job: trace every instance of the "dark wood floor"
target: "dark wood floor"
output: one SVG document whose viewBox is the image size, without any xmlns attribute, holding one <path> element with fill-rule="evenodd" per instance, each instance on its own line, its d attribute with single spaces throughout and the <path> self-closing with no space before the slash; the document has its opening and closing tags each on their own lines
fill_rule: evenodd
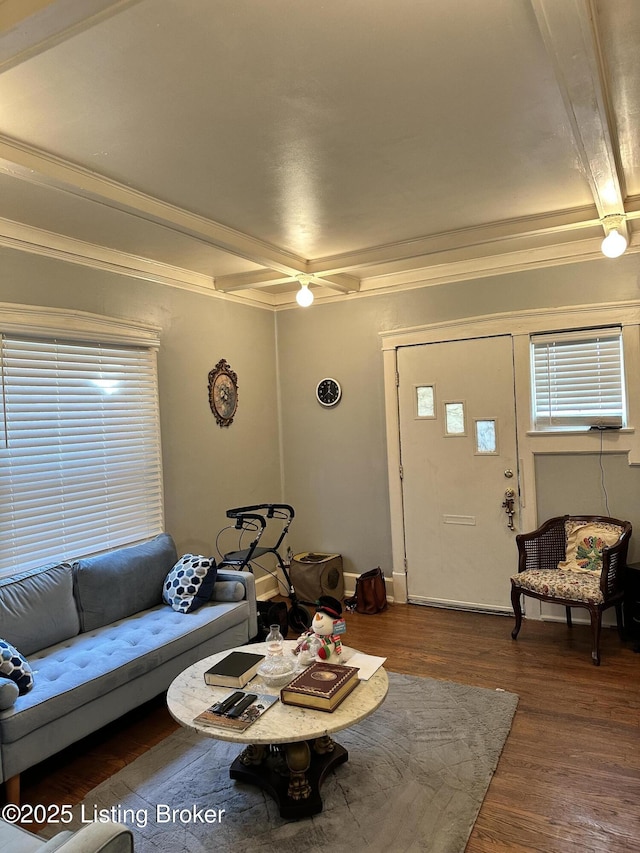
<svg viewBox="0 0 640 853">
<path fill-rule="evenodd" d="M 511 618 L 404 605 L 391 605 L 387 612 L 374 616 L 347 614 L 346 644 L 387 657 L 388 670 L 509 690 L 520 696 L 514 724 L 467 847 L 467 853 L 531 853 L 636 853 L 640 847 L 640 654 L 634 653 L 633 644 L 621 644 L 615 631 L 603 630 L 601 667 L 591 664 L 589 628 L 578 624 L 570 631 L 562 624 L 525 622 L 517 642 L 510 640 Z M 79 803 L 90 789 L 151 747 L 176 728 L 160 698 L 23 775 L 23 803 Z"/>
</svg>

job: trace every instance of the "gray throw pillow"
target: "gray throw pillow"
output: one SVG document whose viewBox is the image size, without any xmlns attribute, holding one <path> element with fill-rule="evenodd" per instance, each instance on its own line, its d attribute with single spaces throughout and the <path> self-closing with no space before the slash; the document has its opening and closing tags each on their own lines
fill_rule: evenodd
<svg viewBox="0 0 640 853">
<path fill-rule="evenodd" d="M 217 581 L 214 585 L 213 593 L 210 600 L 222 602 L 237 602 L 243 600 L 245 595 L 245 587 L 240 581 Z"/>
<path fill-rule="evenodd" d="M 2 676 L 0 679 L 0 711 L 6 710 L 13 706 L 19 695 L 19 688 L 14 680 Z"/>
</svg>

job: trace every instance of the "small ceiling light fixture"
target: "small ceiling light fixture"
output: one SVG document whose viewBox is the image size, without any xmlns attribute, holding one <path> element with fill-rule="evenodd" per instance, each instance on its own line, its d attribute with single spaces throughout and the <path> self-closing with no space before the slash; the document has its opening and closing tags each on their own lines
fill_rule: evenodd
<svg viewBox="0 0 640 853">
<path fill-rule="evenodd" d="M 616 258 L 622 255 L 625 251 L 628 245 L 627 240 L 621 230 L 625 220 L 625 216 L 620 214 L 612 214 L 604 217 L 601 221 L 606 233 L 601 245 L 601 251 L 607 257 L 612 258 Z"/>
<path fill-rule="evenodd" d="M 300 275 L 296 277 L 301 286 L 296 295 L 296 302 L 302 307 L 308 307 L 314 302 L 314 296 L 309 287 L 310 278 L 304 275 Z"/>
</svg>

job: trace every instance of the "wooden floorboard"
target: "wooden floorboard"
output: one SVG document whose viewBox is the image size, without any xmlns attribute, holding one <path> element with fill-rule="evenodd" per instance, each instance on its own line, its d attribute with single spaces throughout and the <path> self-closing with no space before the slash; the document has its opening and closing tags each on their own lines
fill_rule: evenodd
<svg viewBox="0 0 640 853">
<path fill-rule="evenodd" d="M 615 630 L 603 630 L 601 667 L 591 665 L 589 626 L 576 624 L 571 630 L 562 624 L 525 621 L 517 642 L 510 638 L 511 618 L 407 605 L 390 605 L 387 612 L 373 616 L 347 614 L 346 644 L 374 654 L 386 656 L 388 670 L 516 692 L 520 698 L 514 724 L 467 847 L 467 853 L 532 853 L 636 853 L 640 847 L 640 657 L 631 645 L 621 643 Z M 161 697 L 22 775 L 23 802 L 34 804 L 78 804 L 92 788 L 177 729 Z"/>
</svg>

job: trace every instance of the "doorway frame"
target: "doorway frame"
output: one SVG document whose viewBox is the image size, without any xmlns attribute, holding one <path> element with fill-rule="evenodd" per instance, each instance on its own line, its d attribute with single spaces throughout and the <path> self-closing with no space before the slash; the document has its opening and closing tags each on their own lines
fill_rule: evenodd
<svg viewBox="0 0 640 853">
<path fill-rule="evenodd" d="M 401 347 L 496 336 L 511 336 L 513 340 L 516 437 L 519 452 L 520 498 L 520 531 L 533 530 L 538 526 L 535 469 L 536 454 L 599 452 L 600 434 L 586 432 L 548 433 L 536 432 L 532 427 L 530 383 L 530 338 L 532 334 L 620 324 L 623 331 L 626 388 L 629 426 L 608 436 L 609 446 L 604 452 L 627 453 L 629 465 L 640 465 L 640 430 L 635 428 L 640 422 L 640 392 L 631 395 L 629 377 L 640 376 L 640 301 L 630 301 L 483 315 L 379 332 L 382 351 L 391 538 L 393 593 L 395 602 L 407 603 L 408 597 L 401 465 L 398 354 Z M 526 614 L 530 618 L 541 619 L 540 602 L 535 601 Z"/>
</svg>

